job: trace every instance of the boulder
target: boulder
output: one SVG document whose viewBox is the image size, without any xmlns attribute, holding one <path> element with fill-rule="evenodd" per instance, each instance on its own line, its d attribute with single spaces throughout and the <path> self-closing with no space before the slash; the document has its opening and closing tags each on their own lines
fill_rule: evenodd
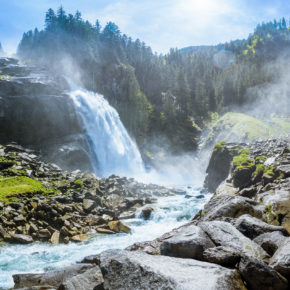
<svg viewBox="0 0 290 290">
<path fill-rule="evenodd" d="M 151 216 L 151 215 L 154 210 L 152 207 L 146 206 L 148 207 L 143 208 L 141 212 L 141 216 L 145 219 L 143 220 L 148 220 Z"/>
<path fill-rule="evenodd" d="M 290 238 L 285 237 L 280 231 L 274 231 L 276 232 L 271 232 L 263 234 L 255 238 L 254 241 L 255 242 L 261 246 L 270 256 L 274 256 L 273 255 L 279 247 L 281 247 L 284 242 Z"/>
<path fill-rule="evenodd" d="M 104 288 L 112 290 L 132 289 L 136 290 L 147 289 L 181 289 L 185 290 L 214 289 L 225 290 L 242 289 L 246 289 L 236 269 L 232 270 L 216 265 L 191 259 L 183 259 L 164 256 L 152 256 L 140 251 L 134 252 L 130 252 L 122 250 L 111 250 L 102 253 L 100 256 L 101 262 L 101 268 L 104 278 Z"/>
<path fill-rule="evenodd" d="M 60 236 L 60 232 L 59 231 L 55 231 L 52 235 L 50 240 L 52 244 L 58 244 L 59 242 Z"/>
<path fill-rule="evenodd" d="M 28 244 L 32 243 L 33 242 L 33 238 L 31 236 L 22 234 L 13 234 L 9 235 L 11 236 L 9 240 L 7 240 L 11 242 L 11 243 Z"/>
<path fill-rule="evenodd" d="M 91 268 L 96 267 L 91 264 L 76 264 L 71 266 L 70 266 L 54 271 L 44 273 L 30 274 L 17 274 L 13 275 L 13 279 L 15 284 L 13 289 L 43 285 L 47 285 L 55 287 L 59 287 L 62 283 L 71 278 L 86 271 Z"/>
<path fill-rule="evenodd" d="M 107 223 L 109 224 L 108 225 L 110 229 L 111 230 L 117 233 L 130 233 L 131 229 L 127 226 L 125 225 L 120 221 L 111 221 Z"/>
<path fill-rule="evenodd" d="M 73 236 L 71 238 L 72 241 L 77 242 L 83 242 L 83 241 L 88 239 L 90 237 L 86 234 L 81 234 Z"/>
<path fill-rule="evenodd" d="M 246 167 L 238 170 L 234 170 L 233 175 L 233 186 L 241 189 L 246 187 L 250 185 L 251 183 L 251 177 L 254 170 L 254 168 L 250 167 Z"/>
<path fill-rule="evenodd" d="M 240 232 L 232 225 L 229 223 L 221 221 L 214 221 L 210 222 L 201 222 L 198 224 L 200 227 L 210 238 L 217 246 L 222 246 L 231 248 L 244 254 L 262 259 L 268 258 L 268 254 L 257 244 L 245 236 Z"/>
<path fill-rule="evenodd" d="M 226 217 L 236 218 L 244 214 L 249 214 L 253 216 L 258 218 L 262 218 L 265 207 L 262 205 L 250 199 L 239 196 L 224 195 L 217 197 L 213 197 L 205 207 L 201 219 L 205 221 L 209 221 L 219 219 Z"/>
<path fill-rule="evenodd" d="M 250 289 L 276 290 L 285 290 L 288 288 L 288 284 L 287 280 L 271 267 L 262 261 L 251 257 L 242 257 L 239 266 L 239 270 L 243 278 L 246 282 Z"/>
<path fill-rule="evenodd" d="M 69 279 L 68 279 L 63 283 L 62 283 L 58 289 L 59 290 L 74 290 L 87 289 L 102 290 L 103 288 L 103 282 L 104 282 L 102 274 L 100 269 L 98 265 L 95 267 L 90 269 Z"/>
<path fill-rule="evenodd" d="M 168 256 L 186 258 L 191 258 L 201 260 L 203 260 L 203 252 L 208 248 L 215 247 L 214 243 L 210 240 L 208 236 L 198 226 L 192 225 L 187 225 L 187 226 L 179 228 L 175 234 L 171 237 L 162 241 L 160 247 L 161 254 Z"/>
<path fill-rule="evenodd" d="M 96 206 L 96 202 L 94 200 L 88 199 L 84 199 L 83 202 L 83 207 L 85 211 L 86 212 L 88 213 L 92 211 Z"/>
<path fill-rule="evenodd" d="M 284 242 L 278 249 L 270 260 L 270 265 L 277 271 L 289 279 L 290 279 L 290 237 L 288 237 Z"/>
<path fill-rule="evenodd" d="M 269 232 L 280 231 L 286 233 L 287 233 L 285 229 L 284 228 L 280 226 L 276 226 L 268 224 L 258 219 L 251 216 L 251 215 L 246 214 L 241 216 L 235 221 L 235 227 L 242 233 L 246 236 L 251 239 L 253 239 L 262 234 Z"/>
<path fill-rule="evenodd" d="M 204 251 L 203 256 L 204 260 L 208 262 L 218 264 L 227 267 L 234 267 L 239 261 L 241 257 L 240 252 L 229 247 L 217 246 L 219 247 L 209 248 Z"/>
</svg>

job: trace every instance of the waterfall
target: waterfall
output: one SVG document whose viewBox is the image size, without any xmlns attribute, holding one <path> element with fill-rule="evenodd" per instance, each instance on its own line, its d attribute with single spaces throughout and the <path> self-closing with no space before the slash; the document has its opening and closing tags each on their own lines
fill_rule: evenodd
<svg viewBox="0 0 290 290">
<path fill-rule="evenodd" d="M 135 143 L 133 142 L 121 121 L 117 112 L 102 95 L 81 88 L 77 88 L 73 85 L 71 85 L 72 89 L 70 95 L 74 102 L 77 111 L 83 121 L 95 162 L 93 162 L 95 173 L 102 176 L 108 176 L 111 174 L 116 174 L 124 176 L 134 176 L 132 175 L 143 173 L 144 169 L 142 159 L 139 151 Z"/>
</svg>

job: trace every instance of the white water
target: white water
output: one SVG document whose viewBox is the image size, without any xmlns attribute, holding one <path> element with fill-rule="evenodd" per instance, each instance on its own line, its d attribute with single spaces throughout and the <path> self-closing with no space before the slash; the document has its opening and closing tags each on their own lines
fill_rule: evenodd
<svg viewBox="0 0 290 290">
<path fill-rule="evenodd" d="M 209 194 L 202 198 L 197 198 L 200 193 L 200 188 L 184 188 L 192 197 L 187 199 L 183 194 L 173 197 L 159 198 L 157 204 L 153 205 L 155 212 L 153 217 L 150 221 L 145 221 L 140 218 L 136 218 L 123 221 L 131 227 L 132 233 L 128 235 L 124 234 L 108 235 L 93 234 L 93 237 L 85 242 L 79 244 L 71 243 L 67 245 L 62 244 L 58 245 L 53 245 L 46 243 L 36 243 L 29 245 L 7 245 L 0 247 L 0 289 L 6 289 L 13 286 L 13 282 L 12 275 L 16 273 L 41 272 L 58 268 L 75 263 L 87 255 L 96 254 L 108 249 L 117 248 L 124 248 L 136 242 L 151 240 L 158 237 L 174 228 L 183 224 L 197 213 L 209 199 Z"/>
<path fill-rule="evenodd" d="M 77 111 L 80 115 L 83 121 L 92 151 L 93 156 L 96 160 L 92 163 L 96 165 L 94 169 L 96 174 L 100 176 L 108 176 L 112 174 L 115 174 L 123 176 L 132 176 L 137 173 L 141 175 L 144 171 L 142 159 L 139 151 L 136 145 L 131 139 L 120 119 L 119 115 L 115 109 L 109 105 L 108 101 L 101 95 L 84 89 L 75 87 L 70 81 L 72 89 L 70 95 L 74 102 Z"/>
</svg>

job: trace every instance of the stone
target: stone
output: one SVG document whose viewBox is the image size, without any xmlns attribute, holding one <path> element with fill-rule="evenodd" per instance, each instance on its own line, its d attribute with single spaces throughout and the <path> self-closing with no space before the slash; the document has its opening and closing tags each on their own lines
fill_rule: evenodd
<svg viewBox="0 0 290 290">
<path fill-rule="evenodd" d="M 58 289 L 59 290 L 71 290 L 90 289 L 103 289 L 103 282 L 104 282 L 101 270 L 100 271 L 99 265 L 95 267 L 90 269 L 69 279 L 67 279 L 63 284 L 62 283 Z"/>
<path fill-rule="evenodd" d="M 160 247 L 161 254 L 168 256 L 186 258 L 191 258 L 201 260 L 203 260 L 203 254 L 204 250 L 208 248 L 215 247 L 214 243 L 210 240 L 206 234 L 198 226 L 192 225 L 188 225 L 178 229 L 175 234 L 171 237 L 162 241 Z"/>
<path fill-rule="evenodd" d="M 99 233 L 104 234 L 114 234 L 117 233 L 111 230 L 100 227 L 96 227 L 96 231 Z"/>
<path fill-rule="evenodd" d="M 89 235 L 85 234 L 80 234 L 78 235 L 72 236 L 71 239 L 72 241 L 77 242 L 83 242 L 83 241 L 88 239 L 89 237 Z"/>
<path fill-rule="evenodd" d="M 246 282 L 250 289 L 276 290 L 285 290 L 288 288 L 288 284 L 287 280 L 271 267 L 262 261 L 251 257 L 242 257 L 238 267 L 241 274 L 243 278 Z"/>
<path fill-rule="evenodd" d="M 265 210 L 265 206 L 261 205 L 253 200 L 239 196 L 223 195 L 225 196 L 214 197 L 210 200 L 208 204 L 205 205 L 204 210 L 204 215 L 200 218 L 205 221 L 209 221 L 223 218 L 224 217 L 238 218 L 240 216 L 244 214 L 249 214 L 253 216 L 258 218 L 262 218 L 264 210 Z"/>
<path fill-rule="evenodd" d="M 11 236 L 9 240 L 8 241 L 12 243 L 27 244 L 29 244 L 33 242 L 33 238 L 31 236 L 22 234 L 12 234 L 9 236 Z"/>
<path fill-rule="evenodd" d="M 218 265 L 212 264 L 191 259 L 185 259 L 163 256 L 152 256 L 140 251 L 132 252 L 121 250 L 112 250 L 101 253 L 100 257 L 101 261 L 101 268 L 104 278 L 104 289 L 117 290 L 133 289 L 135 290 L 152 289 L 177 290 L 175 289 L 192 290 L 208 289 L 231 290 L 238 289 L 242 290 L 246 289 L 237 271 L 225 268 Z"/>
<path fill-rule="evenodd" d="M 249 238 L 252 239 L 256 238 L 258 236 L 267 232 L 281 231 L 282 232 L 287 233 L 284 228 L 280 226 L 276 226 L 268 224 L 258 219 L 251 216 L 251 215 L 246 214 L 241 216 L 235 221 L 235 227 L 242 233 Z"/>
<path fill-rule="evenodd" d="M 240 252 L 257 258 L 262 260 L 268 258 L 268 254 L 257 244 L 245 236 L 240 232 L 232 225 L 229 223 L 221 221 L 213 221 L 209 222 L 200 222 L 198 225 L 209 237 L 217 246 L 221 246 L 228 247 Z"/>
<path fill-rule="evenodd" d="M 270 260 L 270 266 L 271 266 L 277 271 L 283 275 L 288 279 L 290 279 L 290 237 L 288 237 L 284 242 L 278 249 Z"/>
<path fill-rule="evenodd" d="M 47 285 L 55 287 L 59 287 L 62 283 L 71 278 L 88 270 L 89 269 L 95 266 L 91 264 L 76 264 L 74 265 L 65 267 L 58 270 L 53 271 L 49 272 L 33 274 L 32 273 L 28 274 L 17 274 L 13 275 L 13 279 L 15 284 L 14 287 L 15 289 L 20 288 L 35 286 L 43 285 Z"/>
<path fill-rule="evenodd" d="M 250 167 L 249 168 L 245 167 L 238 170 L 234 170 L 233 175 L 233 186 L 241 189 L 246 187 L 250 185 L 251 183 L 251 177 L 254 170 L 254 168 Z"/>
<path fill-rule="evenodd" d="M 110 229 L 111 230 L 117 233 L 122 233 L 120 232 L 126 233 L 130 233 L 131 231 L 131 230 L 128 226 L 124 225 L 121 221 L 111 221 L 107 223 L 109 224 L 108 225 Z"/>
<path fill-rule="evenodd" d="M 151 216 L 151 215 L 154 210 L 152 207 L 146 207 L 142 209 L 141 214 L 141 216 L 145 219 L 143 220 L 148 220 Z"/>
<path fill-rule="evenodd" d="M 83 202 L 83 207 L 84 209 L 87 213 L 92 211 L 96 206 L 96 202 L 94 200 L 88 199 L 84 199 Z"/>
<path fill-rule="evenodd" d="M 40 239 L 49 239 L 51 236 L 51 234 L 48 229 L 41 229 L 40 231 L 39 229 L 38 236 Z"/>
<path fill-rule="evenodd" d="M 60 237 L 60 233 L 59 231 L 55 231 L 52 235 L 50 241 L 52 244 L 58 244 L 59 242 Z"/>
<path fill-rule="evenodd" d="M 240 252 L 229 247 L 218 246 L 218 247 L 209 248 L 204 251 L 203 255 L 203 259 L 208 262 L 218 264 L 227 267 L 233 267 L 239 262 L 241 257 Z"/>
<path fill-rule="evenodd" d="M 285 177 L 290 177 L 290 164 L 285 164 L 287 165 L 282 165 L 277 167 L 277 170 L 284 174 Z"/>
<path fill-rule="evenodd" d="M 270 256 L 274 256 L 273 255 L 279 247 L 283 246 L 282 245 L 288 238 L 283 235 L 280 231 L 273 231 L 275 232 L 271 232 L 260 235 L 254 239 L 254 243 L 255 242 L 261 246 Z"/>
</svg>

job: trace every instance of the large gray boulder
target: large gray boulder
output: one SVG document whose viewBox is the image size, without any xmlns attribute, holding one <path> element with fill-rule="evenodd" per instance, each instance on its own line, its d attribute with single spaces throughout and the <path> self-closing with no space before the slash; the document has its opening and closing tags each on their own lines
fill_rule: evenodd
<svg viewBox="0 0 290 290">
<path fill-rule="evenodd" d="M 278 248 L 282 246 L 284 242 L 288 239 L 288 240 L 290 239 L 286 237 L 279 231 L 274 231 L 276 232 L 271 232 L 263 234 L 255 238 L 254 241 L 255 242 L 258 244 L 271 256 L 275 253 Z"/>
<path fill-rule="evenodd" d="M 290 277 L 290 238 L 287 238 L 286 242 L 285 240 L 282 246 L 278 248 L 278 249 L 270 260 L 270 265 L 277 271 L 289 279 Z"/>
<path fill-rule="evenodd" d="M 239 251 L 229 247 L 217 246 L 219 247 L 209 248 L 204 251 L 203 256 L 204 260 L 208 262 L 218 264 L 227 267 L 234 267 L 239 261 L 241 257 L 241 255 Z"/>
<path fill-rule="evenodd" d="M 47 285 L 58 288 L 62 283 L 76 275 L 80 274 L 95 266 L 91 264 L 76 264 L 71 266 L 65 267 L 61 269 L 44 273 L 30 274 L 17 274 L 13 275 L 13 279 L 15 284 L 14 289 L 36 286 Z"/>
<path fill-rule="evenodd" d="M 262 261 L 251 257 L 242 257 L 239 266 L 239 270 L 243 278 L 246 282 L 250 289 L 277 290 L 285 290 L 288 288 L 288 284 L 287 280 L 271 267 Z"/>
<path fill-rule="evenodd" d="M 246 214 L 241 216 L 237 219 L 235 223 L 235 227 L 242 233 L 251 239 L 257 238 L 256 237 L 267 232 L 281 231 L 282 232 L 287 233 L 285 229 L 284 228 L 280 226 L 276 226 L 268 224 L 258 219 L 251 216 L 251 215 Z"/>
<path fill-rule="evenodd" d="M 178 229 L 176 233 L 171 237 L 162 241 L 160 249 L 162 255 L 185 258 L 191 258 L 201 260 L 203 260 L 203 254 L 204 250 L 208 248 L 215 247 L 214 243 L 210 240 L 208 236 L 197 226 L 193 225 L 189 225 Z"/>
<path fill-rule="evenodd" d="M 228 269 L 217 265 L 190 259 L 183 259 L 164 256 L 152 256 L 140 251 L 132 252 L 121 250 L 112 250 L 101 253 L 101 268 L 104 278 L 104 289 L 116 290 L 129 289 L 139 290 L 158 289 L 168 290 L 173 289 L 193 290 L 208 289 L 231 290 L 246 289 L 237 271 Z"/>
<path fill-rule="evenodd" d="M 221 221 L 214 221 L 210 222 L 201 222 L 198 224 L 203 231 L 208 235 L 213 242 L 217 245 L 231 248 L 247 255 L 256 257 L 259 259 L 264 259 L 268 257 L 268 255 L 259 245 L 252 241 L 237 230 L 234 226 L 229 223 Z"/>
<path fill-rule="evenodd" d="M 253 216 L 258 218 L 262 218 L 265 207 L 262 205 L 248 198 L 243 197 L 239 196 L 224 195 L 216 197 L 211 199 L 204 209 L 201 219 L 205 221 L 210 221 L 225 218 L 223 217 L 237 218 L 242 215 L 249 214 Z"/>
<path fill-rule="evenodd" d="M 71 278 L 66 280 L 63 284 L 62 283 L 58 289 L 59 290 L 71 290 L 90 289 L 99 290 L 103 289 L 103 277 L 100 269 L 98 265 L 95 267 L 90 269 L 81 274 L 79 274 Z"/>
</svg>

